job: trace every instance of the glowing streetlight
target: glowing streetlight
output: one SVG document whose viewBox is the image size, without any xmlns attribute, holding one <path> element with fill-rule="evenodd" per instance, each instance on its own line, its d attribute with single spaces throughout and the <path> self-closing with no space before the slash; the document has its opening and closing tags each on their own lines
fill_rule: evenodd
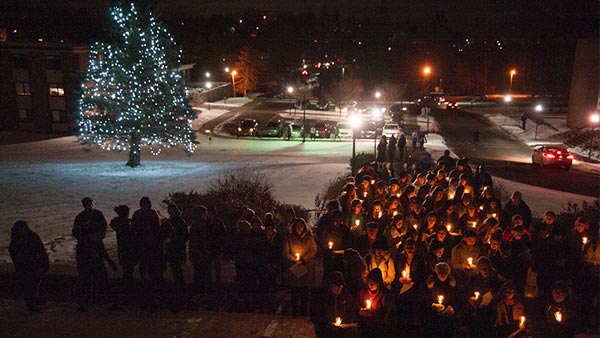
<svg viewBox="0 0 600 338">
<path fill-rule="evenodd" d="M 426 66 L 423 69 L 423 75 L 428 76 L 430 75 L 432 71 L 431 68 L 432 67 Z"/>
<path fill-rule="evenodd" d="M 211 73 L 210 72 L 206 72 L 205 75 L 205 76 L 208 80 L 211 76 Z"/>
<path fill-rule="evenodd" d="M 590 120 L 593 124 L 598 125 L 596 124 L 600 123 L 600 115 L 599 113 L 595 113 L 591 115 Z"/>
<path fill-rule="evenodd" d="M 375 98 L 377 99 L 381 98 L 382 95 L 381 92 L 377 91 L 376 93 L 375 91 Z"/>
<path fill-rule="evenodd" d="M 511 69 L 509 74 L 510 74 L 509 91 L 509 95 L 513 94 L 512 93 L 512 88 L 513 78 L 516 73 L 517 73 L 515 69 Z"/>
<path fill-rule="evenodd" d="M 236 97 L 235 84 L 235 75 L 237 75 L 237 71 L 236 70 L 232 70 L 231 73 L 232 81 L 233 97 Z"/>
</svg>

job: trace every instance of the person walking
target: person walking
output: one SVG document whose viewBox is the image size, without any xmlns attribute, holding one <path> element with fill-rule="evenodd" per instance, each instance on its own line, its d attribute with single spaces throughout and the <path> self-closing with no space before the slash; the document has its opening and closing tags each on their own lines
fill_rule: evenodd
<svg viewBox="0 0 600 338">
<path fill-rule="evenodd" d="M 173 310 L 178 311 L 185 292 L 185 284 L 183 270 L 183 265 L 187 261 L 186 246 L 189 236 L 187 225 L 181 216 L 181 212 L 177 206 L 169 203 L 168 208 L 169 218 L 164 221 L 162 225 L 162 229 L 165 240 L 165 254 L 166 260 L 169 264 L 174 280 L 174 289 Z"/>
<path fill-rule="evenodd" d="M 402 165 L 405 159 L 405 150 L 407 142 L 405 135 L 402 133 L 399 138 L 397 143 L 397 147 L 399 152 L 399 161 L 400 161 Z"/>
<path fill-rule="evenodd" d="M 47 253 L 43 244 L 37 233 L 31 230 L 26 221 L 19 220 L 15 222 L 11 230 L 11 241 L 9 245 L 9 252 L 18 278 L 21 284 L 22 292 L 28 312 L 35 312 L 39 311 L 38 306 L 46 301 L 40 297 L 40 292 L 47 272 L 49 268 L 49 261 Z"/>
</svg>

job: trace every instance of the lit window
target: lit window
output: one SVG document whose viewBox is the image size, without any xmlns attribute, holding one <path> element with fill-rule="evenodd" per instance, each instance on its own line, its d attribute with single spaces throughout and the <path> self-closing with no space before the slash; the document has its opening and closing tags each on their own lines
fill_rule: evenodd
<svg viewBox="0 0 600 338">
<path fill-rule="evenodd" d="M 64 96 L 64 91 L 63 84 L 61 83 L 49 83 L 49 95 L 52 96 L 57 96 L 61 97 Z"/>
<path fill-rule="evenodd" d="M 26 82 L 16 82 L 15 84 L 16 94 L 20 96 L 30 96 L 31 94 L 30 87 L 30 83 Z"/>
</svg>

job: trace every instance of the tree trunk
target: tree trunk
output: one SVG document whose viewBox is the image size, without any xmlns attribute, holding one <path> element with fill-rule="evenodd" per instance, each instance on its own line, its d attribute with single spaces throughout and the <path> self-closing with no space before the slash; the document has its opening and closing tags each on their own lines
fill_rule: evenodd
<svg viewBox="0 0 600 338">
<path fill-rule="evenodd" d="M 137 135 L 132 135 L 131 139 L 131 143 L 129 155 L 129 159 L 126 165 L 132 167 L 132 168 L 136 167 L 140 165 L 140 151 L 141 153 L 140 144 L 140 137 Z"/>
</svg>

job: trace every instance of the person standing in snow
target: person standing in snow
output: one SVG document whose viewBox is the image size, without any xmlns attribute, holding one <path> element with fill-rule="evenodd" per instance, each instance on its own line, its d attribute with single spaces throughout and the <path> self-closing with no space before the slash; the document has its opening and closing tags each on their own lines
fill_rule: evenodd
<svg viewBox="0 0 600 338">
<path fill-rule="evenodd" d="M 39 236 L 29 228 L 27 222 L 21 220 L 15 222 L 11 230 L 11 241 L 9 247 L 9 252 L 17 275 L 22 284 L 22 289 L 28 312 L 38 312 L 37 306 L 44 302 L 40 297 L 40 290 L 49 267 L 49 260 L 44 246 Z"/>
</svg>

